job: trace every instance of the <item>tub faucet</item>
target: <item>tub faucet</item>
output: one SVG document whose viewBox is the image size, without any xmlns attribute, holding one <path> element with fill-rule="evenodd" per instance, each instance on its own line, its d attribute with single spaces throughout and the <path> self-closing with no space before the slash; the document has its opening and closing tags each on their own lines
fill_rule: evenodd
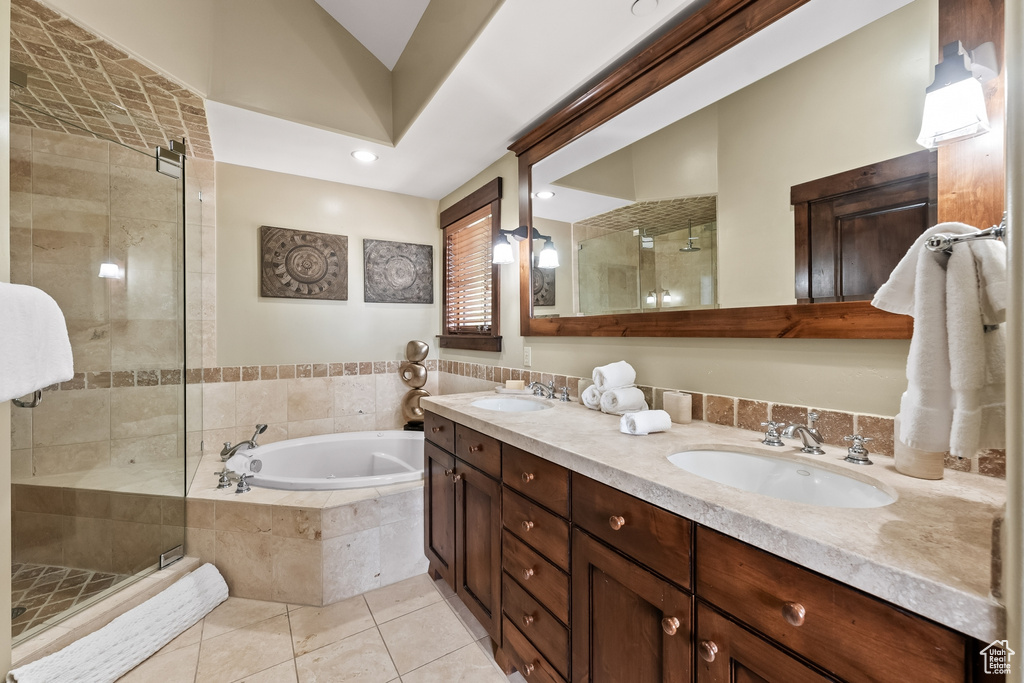
<svg viewBox="0 0 1024 683">
<path fill-rule="evenodd" d="M 820 448 L 820 444 L 823 443 L 823 438 L 814 426 L 818 418 L 818 414 L 812 411 L 808 413 L 808 425 L 792 424 L 786 427 L 780 435 L 787 438 L 800 438 L 802 443 L 801 453 L 823 455 L 824 451 Z"/>
<path fill-rule="evenodd" d="M 244 448 L 255 449 L 258 445 L 256 441 L 257 437 L 267 431 L 267 424 L 257 424 L 253 435 L 250 440 L 241 442 L 234 445 L 230 442 L 224 442 L 224 446 L 220 453 L 222 461 L 226 461 L 236 454 L 237 451 Z"/>
</svg>

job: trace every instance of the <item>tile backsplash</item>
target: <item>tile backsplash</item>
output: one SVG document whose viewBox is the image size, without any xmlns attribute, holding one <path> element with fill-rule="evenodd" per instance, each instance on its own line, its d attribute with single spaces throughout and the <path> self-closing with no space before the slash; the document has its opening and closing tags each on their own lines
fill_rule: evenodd
<svg viewBox="0 0 1024 683">
<path fill-rule="evenodd" d="M 813 406 L 802 406 L 688 391 L 684 386 L 667 388 L 637 385 L 644 393 L 652 409 L 662 409 L 662 397 L 666 391 L 684 391 L 692 395 L 693 419 L 762 432 L 761 423 L 769 420 L 806 424 L 808 411 L 819 413 L 817 427 L 827 444 L 846 447 L 843 437 L 854 433 L 874 439 L 868 446 L 872 454 L 893 457 L 893 417 L 839 411 Z M 581 377 L 442 359 L 437 362 L 441 393 L 485 390 L 496 384 L 512 379 L 546 384 L 554 380 L 556 387 L 568 386 L 571 396 L 577 397 Z M 1005 450 L 982 450 L 972 458 L 959 459 L 946 454 L 946 468 L 1001 478 L 1005 478 Z"/>
</svg>

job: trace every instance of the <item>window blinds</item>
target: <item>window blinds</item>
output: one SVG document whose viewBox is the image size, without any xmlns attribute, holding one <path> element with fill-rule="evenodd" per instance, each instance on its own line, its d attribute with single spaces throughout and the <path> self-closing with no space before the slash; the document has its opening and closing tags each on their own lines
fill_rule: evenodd
<svg viewBox="0 0 1024 683">
<path fill-rule="evenodd" d="M 445 250 L 445 335 L 484 335 L 492 333 L 492 283 L 493 277 L 492 252 L 491 207 L 489 205 L 444 228 Z"/>
</svg>

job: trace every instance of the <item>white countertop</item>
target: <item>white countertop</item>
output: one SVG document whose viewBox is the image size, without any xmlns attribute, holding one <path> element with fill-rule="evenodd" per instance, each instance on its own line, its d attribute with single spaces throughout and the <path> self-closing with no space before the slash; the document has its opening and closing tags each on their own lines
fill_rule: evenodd
<svg viewBox="0 0 1024 683">
<path fill-rule="evenodd" d="M 563 466 L 940 623 L 986 642 L 1005 637 L 1004 609 L 989 593 L 992 582 L 992 523 L 1005 505 L 1006 486 L 1003 480 L 947 470 L 942 481 L 919 480 L 897 473 L 890 458 L 879 457 L 870 468 L 843 462 L 846 449 L 824 446 L 825 456 L 800 455 L 798 441 L 788 441 L 785 448 L 763 446 L 759 433 L 701 422 L 673 426 L 669 432 L 635 437 L 618 432 L 619 417 L 588 410 L 578 403 L 549 402 L 550 410 L 516 413 L 491 411 L 470 406 L 475 399 L 496 396 L 493 392 L 424 397 L 420 405 L 430 411 Z M 863 509 L 831 508 L 784 501 L 722 485 L 689 473 L 671 464 L 666 457 L 679 451 L 716 448 L 771 455 L 785 455 L 871 483 L 898 497 L 889 506 Z"/>
</svg>

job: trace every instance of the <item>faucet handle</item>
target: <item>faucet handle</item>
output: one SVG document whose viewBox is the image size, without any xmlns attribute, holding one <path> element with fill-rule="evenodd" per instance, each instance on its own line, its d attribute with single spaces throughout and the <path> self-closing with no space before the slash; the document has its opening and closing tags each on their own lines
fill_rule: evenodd
<svg viewBox="0 0 1024 683">
<path fill-rule="evenodd" d="M 231 485 L 230 474 L 230 470 L 226 468 L 222 471 L 216 474 L 220 477 L 216 488 L 220 489 L 229 488 Z"/>
<path fill-rule="evenodd" d="M 870 454 L 864 444 L 869 441 L 873 441 L 873 438 L 863 436 L 858 434 L 850 435 L 844 437 L 844 441 L 849 441 L 853 443 L 848 449 L 848 453 L 844 460 L 855 464 L 868 465 L 873 464 L 868 455 Z"/>
<path fill-rule="evenodd" d="M 784 422 L 769 421 L 761 422 L 761 426 L 769 427 L 762 442 L 763 444 L 771 446 L 783 446 L 785 445 L 780 438 L 779 429 L 785 427 L 786 423 Z"/>
<path fill-rule="evenodd" d="M 562 386 L 560 390 L 559 400 L 562 402 L 569 402 L 569 390 L 567 386 Z"/>
<path fill-rule="evenodd" d="M 251 490 L 247 480 L 253 476 L 255 476 L 251 474 L 240 474 L 239 477 L 238 482 L 235 493 L 239 494 L 247 492 Z"/>
<path fill-rule="evenodd" d="M 815 424 L 818 420 L 820 416 L 818 412 L 814 411 L 808 411 L 808 426 L 813 429 Z"/>
</svg>

